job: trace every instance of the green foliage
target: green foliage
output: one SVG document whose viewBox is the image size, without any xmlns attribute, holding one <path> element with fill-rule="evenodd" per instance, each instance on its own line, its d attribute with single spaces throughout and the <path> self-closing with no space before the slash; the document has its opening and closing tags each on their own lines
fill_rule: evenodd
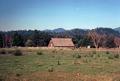
<svg viewBox="0 0 120 81">
<path fill-rule="evenodd" d="M 10 36 L 11 38 L 12 36 L 12 40 L 10 44 L 12 44 L 14 46 L 25 46 L 23 45 L 30 46 L 47 46 L 49 42 L 52 37 L 72 37 L 74 43 L 76 47 L 78 47 L 82 46 L 87 47 L 88 45 L 93 46 L 93 43 L 88 35 L 88 32 L 90 32 L 85 30 L 79 29 L 74 29 L 66 31 L 65 31 L 61 33 L 59 31 L 58 33 L 49 31 L 45 32 L 47 31 L 32 30 L 26 31 L 28 30 L 20 31 L 22 30 L 17 31 L 1 32 L 0 33 L 0 47 L 2 47 L 6 44 L 4 44 L 5 42 L 4 38 L 5 36 L 3 35 L 9 34 Z M 110 47 L 108 48 L 116 47 L 114 42 L 114 38 L 115 36 L 119 36 L 119 33 L 112 29 L 108 28 L 99 28 L 95 29 L 97 32 L 104 35 L 104 34 L 107 35 L 103 42 L 100 43 L 100 46 L 103 47 Z M 32 41 L 27 41 L 30 40 Z M 14 32 L 14 36 L 13 34 Z"/>
<path fill-rule="evenodd" d="M 57 65 L 61 65 L 60 60 L 58 60 L 57 63 Z"/>
<path fill-rule="evenodd" d="M 114 54 L 114 58 L 119 58 L 119 54 Z"/>
<path fill-rule="evenodd" d="M 24 41 L 21 35 L 19 35 L 16 31 L 13 36 L 13 38 L 12 45 L 15 46 L 24 46 Z"/>
<path fill-rule="evenodd" d="M 90 45 L 91 42 L 90 41 L 89 37 L 85 36 L 83 36 L 78 42 L 78 47 L 82 46 L 83 47 L 88 47 L 86 46 Z"/>
<path fill-rule="evenodd" d="M 78 54 L 73 54 L 73 58 L 81 58 L 81 55 L 77 53 Z"/>
<path fill-rule="evenodd" d="M 3 47 L 3 42 L 4 40 L 2 34 L 0 34 L 0 47 Z"/>
<path fill-rule="evenodd" d="M 17 56 L 22 56 L 23 54 L 21 50 L 16 49 L 14 52 L 14 55 Z"/>
<path fill-rule="evenodd" d="M 48 33 L 39 31 L 38 30 L 34 30 L 32 34 L 30 35 L 29 39 L 33 41 L 35 47 L 36 46 L 47 46 L 51 38 L 51 37 Z"/>
<path fill-rule="evenodd" d="M 43 52 L 39 51 L 38 53 L 37 51 L 37 55 L 43 55 Z"/>
<path fill-rule="evenodd" d="M 114 55 L 113 54 L 109 54 L 108 59 L 114 59 Z"/>
<path fill-rule="evenodd" d="M 110 52 L 108 51 L 106 51 L 106 54 L 110 54 Z"/>
<path fill-rule="evenodd" d="M 18 73 L 17 72 L 16 76 L 19 77 L 22 75 Z"/>
<path fill-rule="evenodd" d="M 51 52 L 53 53 L 57 53 L 57 50 L 56 49 Z"/>
<path fill-rule="evenodd" d="M 72 50 L 67 51 L 65 50 L 57 50 L 57 53 L 52 53 L 51 48 L 50 50 L 46 49 L 48 50 L 37 49 L 39 50 L 35 50 L 35 51 L 39 51 L 45 54 L 42 56 L 38 56 L 37 54 L 33 54 L 36 53 L 33 51 L 32 53 L 32 50 L 30 54 L 28 54 L 25 50 L 23 51 L 27 54 L 25 56 L 19 57 L 11 55 L 9 56 L 5 56 L 1 55 L 0 58 L 0 75 L 4 75 L 8 77 L 14 76 L 18 78 L 20 78 L 24 77 L 24 76 L 29 78 L 29 74 L 31 76 L 32 72 L 33 74 L 33 75 L 37 73 L 41 73 L 39 75 L 42 73 L 49 73 L 50 71 L 50 75 L 52 72 L 52 74 L 62 72 L 67 73 L 65 72 L 71 73 L 75 73 L 80 72 L 80 74 L 85 74 L 93 76 L 94 75 L 109 74 L 120 71 L 119 64 L 120 59 L 113 60 L 109 59 L 108 60 L 108 56 L 113 55 L 112 57 L 115 59 L 114 54 L 110 50 L 110 54 L 106 54 L 106 52 L 100 52 L 96 51 L 96 54 L 93 54 L 85 51 L 85 52 L 80 50 L 79 52 L 75 50 L 74 51 Z M 82 59 L 76 59 L 76 56 L 80 54 L 81 58 Z M 64 54 L 60 54 L 63 52 L 64 52 Z M 95 57 L 97 59 L 94 59 L 94 55 Z M 36 81 L 38 80 L 34 80 L 32 81 Z M 38 81 L 41 80 L 40 78 Z M 99 53 L 100 57 L 98 55 Z M 60 59 L 57 58 L 60 57 Z M 86 55 L 85 57 L 83 56 Z M 11 76 L 8 75 L 10 74 Z M 115 54 L 117 54 L 116 52 Z M 54 55 L 54 59 L 53 57 Z M 13 76 L 12 74 L 13 72 Z M 33 78 L 32 76 L 31 78 Z"/>
<path fill-rule="evenodd" d="M 117 58 L 118 59 L 119 58 L 119 54 L 109 54 L 108 59 L 113 59 Z"/>
<path fill-rule="evenodd" d="M 84 63 L 88 63 L 88 59 L 84 58 L 83 61 Z"/>
<path fill-rule="evenodd" d="M 54 68 L 53 67 L 49 67 L 48 70 L 48 72 L 53 72 L 54 70 Z"/>
</svg>

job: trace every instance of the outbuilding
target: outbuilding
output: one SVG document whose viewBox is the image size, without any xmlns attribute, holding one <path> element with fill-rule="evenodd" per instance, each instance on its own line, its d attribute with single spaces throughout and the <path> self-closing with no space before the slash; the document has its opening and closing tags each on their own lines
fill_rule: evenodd
<svg viewBox="0 0 120 81">
<path fill-rule="evenodd" d="M 61 47 L 70 48 L 74 48 L 75 46 L 73 43 L 72 38 L 51 38 L 50 43 L 49 41 L 48 47 Z"/>
</svg>

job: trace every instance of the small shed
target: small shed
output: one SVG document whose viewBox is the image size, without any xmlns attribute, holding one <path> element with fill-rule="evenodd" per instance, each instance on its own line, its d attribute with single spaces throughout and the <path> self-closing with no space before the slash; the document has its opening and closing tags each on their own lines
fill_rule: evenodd
<svg viewBox="0 0 120 81">
<path fill-rule="evenodd" d="M 51 38 L 50 43 L 49 41 L 48 47 L 61 47 L 74 48 L 75 45 L 73 43 L 72 38 Z"/>
</svg>

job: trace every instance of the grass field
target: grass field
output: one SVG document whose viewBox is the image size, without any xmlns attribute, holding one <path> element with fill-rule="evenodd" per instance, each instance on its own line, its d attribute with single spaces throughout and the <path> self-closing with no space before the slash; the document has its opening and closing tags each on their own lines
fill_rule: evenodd
<svg viewBox="0 0 120 81">
<path fill-rule="evenodd" d="M 84 50 L 78 49 L 73 50 L 69 49 L 43 49 L 37 48 L 33 49 L 19 48 L 23 55 L 19 56 L 15 56 L 13 52 L 17 49 L 11 48 L 9 49 L 0 49 L 0 81 L 120 81 L 120 55 L 119 50 L 117 51 L 95 51 L 95 49 L 87 51 L 85 48 Z"/>
</svg>

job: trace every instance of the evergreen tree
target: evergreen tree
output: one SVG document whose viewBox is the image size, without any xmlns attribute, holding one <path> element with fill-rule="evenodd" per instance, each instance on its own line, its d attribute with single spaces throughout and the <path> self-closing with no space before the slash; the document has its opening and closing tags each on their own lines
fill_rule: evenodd
<svg viewBox="0 0 120 81">
<path fill-rule="evenodd" d="M 2 49 L 4 41 L 3 36 L 4 35 L 0 34 L 0 46 Z"/>
<path fill-rule="evenodd" d="M 19 35 L 16 31 L 13 36 L 12 46 L 24 46 L 24 42 L 22 41 L 24 41 L 21 35 Z"/>
</svg>

